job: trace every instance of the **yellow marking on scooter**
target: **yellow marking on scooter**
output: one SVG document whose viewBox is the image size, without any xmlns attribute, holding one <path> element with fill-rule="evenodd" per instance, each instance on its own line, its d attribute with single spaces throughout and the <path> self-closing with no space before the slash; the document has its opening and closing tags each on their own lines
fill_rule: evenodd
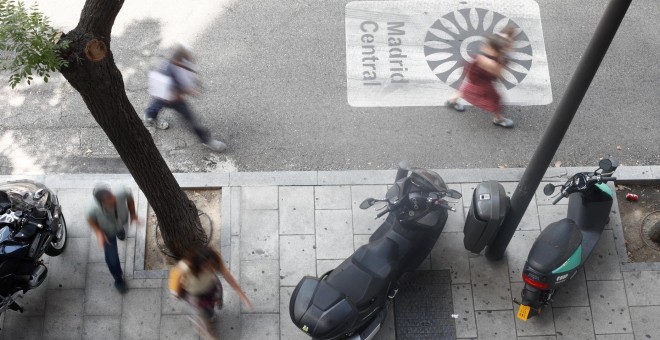
<svg viewBox="0 0 660 340">
<path fill-rule="evenodd" d="M 530 306 L 525 305 L 521 304 L 518 311 L 517 316 L 520 319 L 524 321 L 525 321 L 528 319 L 530 311 Z"/>
</svg>

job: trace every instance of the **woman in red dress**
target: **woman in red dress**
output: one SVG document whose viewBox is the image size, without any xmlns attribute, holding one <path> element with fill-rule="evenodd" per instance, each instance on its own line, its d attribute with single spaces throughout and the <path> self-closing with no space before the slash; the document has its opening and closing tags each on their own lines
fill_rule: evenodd
<svg viewBox="0 0 660 340">
<path fill-rule="evenodd" d="M 493 114 L 493 124 L 504 127 L 509 128 L 513 127 L 513 121 L 503 116 L 501 112 L 501 98 L 494 87 L 494 83 L 500 77 L 502 69 L 505 65 L 505 54 L 506 50 L 510 45 L 510 41 L 501 35 L 490 35 L 487 39 L 481 49 L 480 54 L 476 56 L 475 60 L 467 68 L 467 75 L 458 93 L 447 101 L 446 105 L 451 107 L 458 111 L 463 111 L 464 107 L 457 101 L 460 97 L 477 107 Z"/>
</svg>

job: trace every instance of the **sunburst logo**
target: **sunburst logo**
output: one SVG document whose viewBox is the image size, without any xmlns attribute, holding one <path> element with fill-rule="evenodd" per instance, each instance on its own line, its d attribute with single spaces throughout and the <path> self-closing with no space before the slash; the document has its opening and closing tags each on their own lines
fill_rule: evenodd
<svg viewBox="0 0 660 340">
<path fill-rule="evenodd" d="M 532 66 L 533 51 L 529 39 L 521 27 L 512 20 L 497 12 L 481 8 L 464 8 L 447 14 L 435 21 L 426 34 L 424 45 L 424 52 L 428 65 L 440 80 L 456 89 L 460 87 L 465 76 L 464 67 L 474 60 L 474 56 L 478 53 L 485 36 L 498 32 L 508 25 L 515 28 L 513 49 L 508 54 L 508 61 L 499 80 L 507 90 L 516 86 L 524 80 Z"/>
</svg>

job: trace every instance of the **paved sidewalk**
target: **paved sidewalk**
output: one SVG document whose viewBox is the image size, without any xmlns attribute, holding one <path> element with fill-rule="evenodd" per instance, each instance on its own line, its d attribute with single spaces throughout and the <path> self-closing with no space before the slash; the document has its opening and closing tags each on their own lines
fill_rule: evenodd
<svg viewBox="0 0 660 340">
<path fill-rule="evenodd" d="M 255 307 L 254 313 L 241 310 L 237 297 L 226 284 L 225 307 L 220 313 L 217 332 L 224 339 L 309 339 L 292 324 L 288 315 L 288 302 L 293 288 L 303 275 L 320 275 L 337 265 L 365 242 L 383 219 L 375 220 L 375 210 L 359 210 L 358 205 L 366 197 L 383 197 L 396 171 L 320 171 L 312 172 L 176 174 L 182 187 L 222 187 L 222 239 L 218 246 Z M 660 297 L 652 292 L 660 283 L 660 266 L 651 264 L 641 267 L 623 263 L 621 227 L 616 203 L 610 223 L 586 265 L 540 317 L 527 322 L 516 320 L 512 297 L 518 297 L 522 286 L 521 270 L 530 247 L 544 226 L 565 214 L 566 202 L 555 206 L 538 190 L 501 262 L 490 262 L 480 255 L 472 255 L 462 247 L 464 221 L 474 186 L 486 178 L 500 180 L 510 196 L 524 169 L 450 169 L 438 171 L 450 187 L 463 192 L 463 199 L 452 203 L 458 212 L 451 212 L 443 233 L 422 269 L 450 269 L 457 338 L 506 339 L 643 339 L 660 337 Z M 120 254 L 130 290 L 123 296 L 115 292 L 101 252 L 84 219 L 83 212 L 91 197 L 91 188 L 98 182 L 127 185 L 137 192 L 138 213 L 145 222 L 147 202 L 128 175 L 28 175 L 57 191 L 67 219 L 69 238 L 66 253 L 48 261 L 48 279 L 39 289 L 29 292 L 20 302 L 25 308 L 24 315 L 9 311 L 0 317 L 0 339 L 198 339 L 188 318 L 189 311 L 186 305 L 171 298 L 166 288 L 165 272 L 144 272 L 144 226 L 130 229 L 127 240 L 120 243 Z M 622 167 L 616 172 L 619 179 L 660 179 L 660 166 L 647 167 Z M 544 181 L 559 182 L 581 168 L 550 168 Z M 392 317 L 376 339 L 395 339 Z M 22 176 L 0 176 L 1 181 Z"/>
</svg>

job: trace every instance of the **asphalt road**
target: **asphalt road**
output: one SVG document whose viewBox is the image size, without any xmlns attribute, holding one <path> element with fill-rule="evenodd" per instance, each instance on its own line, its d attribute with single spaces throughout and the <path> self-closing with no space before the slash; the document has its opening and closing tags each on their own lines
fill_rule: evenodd
<svg viewBox="0 0 660 340">
<path fill-rule="evenodd" d="M 139 113 L 148 105 L 146 74 L 160 59 L 163 44 L 180 33 L 195 51 L 205 87 L 202 95 L 190 101 L 203 123 L 231 148 L 223 154 L 214 154 L 200 145 L 173 112 L 164 113 L 172 127 L 165 131 L 153 131 L 154 138 L 173 171 L 225 171 L 392 169 L 404 158 L 421 167 L 446 168 L 524 167 L 528 163 L 591 37 L 606 4 L 602 1 L 539 1 L 553 96 L 552 104 L 544 106 L 507 106 L 504 112 L 516 122 L 516 128 L 507 130 L 491 125 L 488 115 L 473 108 L 460 114 L 443 107 L 356 108 L 347 104 L 344 10 L 347 1 L 269 1 L 243 0 L 221 2 L 206 10 L 202 1 L 196 8 L 181 8 L 173 1 L 126 3 L 114 30 L 111 49 L 125 77 L 127 92 Z M 616 154 L 624 165 L 660 165 L 660 98 L 658 88 L 660 77 L 660 43 L 658 38 L 660 3 L 654 0 L 634 1 L 554 159 L 563 166 L 595 165 L 598 158 Z M 126 172 L 122 164 L 75 91 L 59 77 L 48 83 L 10 90 L 6 87 L 0 90 L 0 174 L 39 172 Z M 58 23 L 64 18 L 75 24 L 82 1 L 58 1 L 59 8 L 41 1 L 45 12 Z"/>
</svg>

